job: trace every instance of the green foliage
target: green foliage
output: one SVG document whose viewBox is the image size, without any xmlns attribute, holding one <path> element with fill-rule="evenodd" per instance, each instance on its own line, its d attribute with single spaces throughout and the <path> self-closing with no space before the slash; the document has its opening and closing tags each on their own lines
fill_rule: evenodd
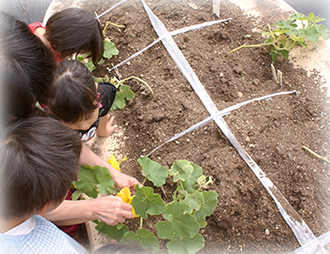
<svg viewBox="0 0 330 254">
<path fill-rule="evenodd" d="M 207 177 L 203 175 L 203 171 L 201 167 L 185 160 L 175 161 L 169 169 L 150 159 L 145 156 L 137 160 L 140 165 L 144 176 L 157 187 L 162 187 L 170 175 L 177 184 L 177 187 L 172 196 L 172 201 L 166 204 L 160 195 L 154 191 L 151 187 L 135 185 L 135 196 L 131 202 L 136 214 L 140 216 L 140 228 L 135 233 L 126 226 L 121 223 L 115 226 L 110 226 L 100 221 L 96 227 L 99 232 L 106 234 L 112 238 L 124 243 L 140 246 L 152 252 L 158 251 L 159 247 L 158 239 L 168 239 L 167 248 L 169 253 L 194 253 L 200 250 L 204 247 L 204 238 L 198 231 L 207 225 L 206 218 L 212 214 L 217 204 L 217 192 L 206 190 L 212 182 L 212 179 L 207 180 Z M 80 182 L 75 182 L 74 186 L 80 191 L 87 191 L 89 196 L 95 197 L 99 193 L 112 192 L 113 182 L 108 186 L 104 186 L 103 182 L 110 181 L 108 169 L 96 166 L 92 168 L 88 166 L 84 166 L 79 175 Z M 162 215 L 163 219 L 157 222 L 155 226 L 157 233 L 157 238 L 154 234 L 143 228 L 143 219 L 147 219 L 149 216 Z"/>
<path fill-rule="evenodd" d="M 104 42 L 104 50 L 103 57 L 109 59 L 113 57 L 114 55 L 118 55 L 119 53 L 118 49 L 115 47 L 114 43 L 112 43 L 109 39 L 105 39 Z"/>
<path fill-rule="evenodd" d="M 147 157 L 145 156 L 143 157 L 138 159 L 138 162 L 142 168 L 143 174 L 146 177 L 156 186 L 158 187 L 165 184 L 165 182 L 168 176 L 168 170 L 166 167 L 162 166 L 158 163 L 153 161 Z"/>
<path fill-rule="evenodd" d="M 134 207 L 136 214 L 143 218 L 147 218 L 147 213 L 151 215 L 157 215 L 161 213 L 165 210 L 165 204 L 160 195 L 154 192 L 153 188 L 144 186 L 140 188 L 138 185 L 135 187 L 136 191 L 135 196 L 132 201 L 132 206 Z"/>
<path fill-rule="evenodd" d="M 76 189 L 81 191 L 90 197 L 96 198 L 99 193 L 106 194 L 112 193 L 115 191 L 114 186 L 114 182 L 108 168 L 104 167 L 96 166 L 92 167 L 88 165 L 82 165 L 78 176 L 80 181 L 73 181 L 73 185 Z"/>
<path fill-rule="evenodd" d="M 235 49 L 230 51 L 227 55 L 228 56 L 233 52 L 238 50 L 242 48 L 261 47 L 268 46 L 272 46 L 270 52 L 273 61 L 277 60 L 280 55 L 284 59 L 288 59 L 290 50 L 295 46 L 298 45 L 308 48 L 307 47 L 306 41 L 312 41 L 316 43 L 321 36 L 325 40 L 329 40 L 329 32 L 327 28 L 322 24 L 316 24 L 325 19 L 317 17 L 312 13 L 307 16 L 301 13 L 296 13 L 291 15 L 287 21 L 280 21 L 273 24 L 278 28 L 271 28 L 269 24 L 267 27 L 267 31 L 262 31 L 261 35 L 267 38 L 264 43 L 260 44 L 252 45 L 243 45 Z"/>
<path fill-rule="evenodd" d="M 112 111 L 118 109 L 122 109 L 125 107 L 126 103 L 126 101 L 128 101 L 136 97 L 135 96 L 134 92 L 130 89 L 130 87 L 126 85 L 122 85 L 119 87 L 119 91 L 117 91 L 115 99 L 110 110 Z"/>
<path fill-rule="evenodd" d="M 152 252 L 154 252 L 158 251 L 159 247 L 158 239 L 149 231 L 145 229 L 141 228 L 143 229 L 138 229 L 135 235 L 135 233 L 131 231 L 126 233 L 120 241 L 127 244 L 139 246 Z"/>
<path fill-rule="evenodd" d="M 110 226 L 103 222 L 99 222 L 97 226 L 95 227 L 98 231 L 103 233 L 116 240 L 119 241 L 122 239 L 125 234 L 125 233 L 129 232 L 129 230 L 127 226 L 121 223 L 119 223 L 115 226 Z"/>
</svg>

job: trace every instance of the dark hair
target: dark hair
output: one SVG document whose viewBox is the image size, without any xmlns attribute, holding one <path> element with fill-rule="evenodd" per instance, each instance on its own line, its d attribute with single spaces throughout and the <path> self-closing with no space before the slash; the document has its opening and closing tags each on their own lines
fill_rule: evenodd
<svg viewBox="0 0 330 254">
<path fill-rule="evenodd" d="M 55 61 L 51 52 L 42 42 L 38 37 L 31 33 L 26 24 L 17 20 L 12 16 L 0 11 L 0 21 L 1 25 L 0 30 L 0 77 L 4 94 L 3 98 L 5 101 L 7 113 L 12 115 L 17 118 L 25 117 L 30 114 L 37 100 L 43 104 L 49 96 L 49 90 L 53 77 L 53 73 L 56 67 Z"/>
<path fill-rule="evenodd" d="M 48 105 L 49 108 L 55 117 L 67 123 L 75 123 L 82 120 L 88 119 L 98 107 L 96 85 L 91 73 L 86 66 L 78 61 L 72 60 L 62 60 L 56 71 L 52 87 L 53 91 L 52 92 L 53 96 Z"/>
<path fill-rule="evenodd" d="M 149 254 L 151 253 L 145 250 L 140 247 L 134 245 L 130 245 L 121 243 L 110 243 L 112 244 L 108 244 L 96 250 L 93 254 Z"/>
<path fill-rule="evenodd" d="M 104 50 L 104 38 L 102 33 L 102 29 L 100 24 L 90 12 L 86 10 L 77 8 L 68 8 L 54 14 L 48 19 L 46 26 L 45 38 L 49 41 L 53 49 L 61 53 L 61 57 L 64 58 L 75 53 L 89 53 L 95 66 L 102 57 Z"/>
<path fill-rule="evenodd" d="M 46 117 L 29 117 L 31 118 L 21 119 L 6 129 L 1 141 L 0 155 L 1 159 L 1 177 L 2 183 L 0 187 L 0 193 L 5 197 L 1 205 L 0 214 L 3 219 L 20 218 L 37 213 L 39 209 L 50 203 L 57 205 L 62 202 L 70 187 L 72 181 L 77 179 L 77 173 L 79 165 L 79 158 L 81 150 L 81 143 L 79 135 L 74 131 L 59 121 Z"/>
</svg>

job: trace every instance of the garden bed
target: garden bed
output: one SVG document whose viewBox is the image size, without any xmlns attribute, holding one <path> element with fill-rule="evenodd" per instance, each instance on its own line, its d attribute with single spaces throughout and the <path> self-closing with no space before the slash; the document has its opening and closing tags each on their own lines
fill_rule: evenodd
<svg viewBox="0 0 330 254">
<path fill-rule="evenodd" d="M 221 1 L 221 19 L 233 18 L 230 23 L 213 25 L 200 30 L 187 32 L 173 37 L 216 106 L 220 110 L 244 101 L 282 91 L 299 91 L 298 94 L 278 96 L 270 100 L 251 103 L 223 117 L 240 144 L 255 161 L 282 193 L 311 229 L 316 237 L 330 230 L 328 200 L 330 195 L 329 180 L 330 173 L 328 164 L 314 157 L 300 147 L 304 145 L 324 156 L 329 156 L 329 106 L 320 76 L 316 70 L 309 75 L 305 69 L 295 68 L 289 60 L 274 62 L 265 48 L 243 49 L 232 54 L 226 59 L 226 54 L 232 49 L 244 44 L 254 44 L 263 42 L 260 32 L 266 25 L 288 17 L 289 13 L 259 17 L 247 16 L 235 5 L 227 1 Z M 189 160 L 203 168 L 204 174 L 212 176 L 214 182 L 210 187 L 218 193 L 218 205 L 213 213 L 207 220 L 208 225 L 201 232 L 205 239 L 205 248 L 199 253 L 236 253 L 240 252 L 285 253 L 292 251 L 300 246 L 291 230 L 282 217 L 273 200 L 215 123 L 212 122 L 162 147 L 149 157 L 168 168 L 176 160 Z M 116 157 L 127 156 L 128 160 L 121 164 L 122 172 L 132 175 L 142 182 L 143 178 L 137 159 L 175 135 L 208 117 L 207 111 L 190 85 L 178 69 L 161 42 L 160 42 L 118 69 L 123 78 L 134 75 L 146 81 L 153 89 L 155 96 L 142 84 L 134 80 L 128 82 L 136 96 L 124 109 L 113 112 L 119 127 L 115 136 L 106 140 L 98 138 L 89 146 L 98 154 L 106 159 L 112 154 L 114 145 Z M 119 25 L 126 25 L 123 30 L 110 25 L 106 32 L 118 49 L 120 54 L 111 59 L 107 66 L 116 65 L 158 38 L 140 1 L 129 1 L 102 17 L 100 22 L 110 21 Z M 170 31 L 205 22 L 218 19 L 212 12 L 212 0 L 187 1 L 171 0 L 165 1 L 156 0 L 147 2 L 151 9 Z M 80 2 L 81 7 L 101 13 L 117 2 L 111 1 Z M 272 81 L 271 63 L 283 72 L 284 82 L 282 87 Z M 156 232 L 154 225 L 160 218 L 150 217 L 145 223 L 147 229 Z M 110 75 L 103 66 L 93 72 L 94 76 Z M 164 187 L 166 194 L 171 195 L 175 188 L 171 183 Z M 127 222 L 130 227 L 140 224 L 138 218 Z M 266 8 L 275 10 L 270 0 Z M 159 188 L 158 193 L 166 199 Z M 162 251 L 166 242 L 161 242 Z"/>
</svg>

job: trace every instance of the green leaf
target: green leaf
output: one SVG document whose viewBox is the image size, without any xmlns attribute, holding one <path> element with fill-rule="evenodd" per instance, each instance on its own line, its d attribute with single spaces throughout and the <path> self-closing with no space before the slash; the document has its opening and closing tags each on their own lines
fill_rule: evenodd
<svg viewBox="0 0 330 254">
<path fill-rule="evenodd" d="M 71 198 L 73 200 L 78 200 L 79 196 L 83 193 L 81 190 L 76 190 L 72 193 Z"/>
<path fill-rule="evenodd" d="M 308 20 L 308 17 L 301 13 L 296 13 L 292 14 L 289 18 L 291 20 Z"/>
<path fill-rule="evenodd" d="M 202 205 L 204 200 L 203 195 L 200 191 L 196 191 L 192 194 L 188 194 L 185 199 L 185 200 L 190 207 L 195 210 L 199 210 L 201 206 Z"/>
<path fill-rule="evenodd" d="M 314 15 L 314 13 L 310 13 L 309 12 L 308 17 L 310 20 L 311 21 L 314 23 L 316 23 L 326 20 L 323 18 L 321 18 Z"/>
<path fill-rule="evenodd" d="M 217 198 L 218 196 L 216 192 L 212 190 L 213 191 L 204 191 L 202 192 L 203 196 L 203 203 L 201 204 L 201 208 L 197 211 L 196 211 L 195 215 L 198 222 L 203 222 L 207 216 L 210 216 L 214 211 L 217 205 Z"/>
<path fill-rule="evenodd" d="M 189 206 L 184 202 L 177 203 L 179 202 L 173 201 L 175 202 L 170 203 L 166 205 L 166 209 L 163 213 L 163 217 L 168 221 L 161 221 L 156 224 L 156 228 L 158 232 L 158 237 L 164 239 L 172 239 L 179 238 L 180 240 L 184 238 L 190 238 L 197 234 L 200 227 L 195 217 L 191 215 L 186 212 L 187 208 L 189 209 Z"/>
<path fill-rule="evenodd" d="M 127 226 L 122 224 L 123 223 L 119 223 L 115 226 L 107 225 L 107 224 L 103 222 L 99 222 L 97 226 L 94 228 L 96 229 L 101 233 L 103 233 L 114 239 L 118 241 L 123 237 L 125 233 L 129 231 L 128 227 Z"/>
<path fill-rule="evenodd" d="M 199 177 L 203 175 L 203 169 L 198 165 L 194 165 L 192 162 L 191 164 L 193 167 L 193 171 L 189 178 L 185 181 L 181 183 L 183 184 L 185 190 L 186 190 L 190 193 L 194 193 L 195 190 L 199 188 L 197 187 L 195 187 L 197 183 L 196 181 Z"/>
<path fill-rule="evenodd" d="M 94 77 L 93 77 L 95 82 L 98 83 L 102 82 L 104 80 L 102 78 Z"/>
<path fill-rule="evenodd" d="M 118 92 L 117 90 L 116 94 L 115 99 L 112 105 L 110 110 L 112 111 L 118 109 L 123 109 L 125 106 L 126 105 L 125 96 L 122 92 Z"/>
<path fill-rule="evenodd" d="M 270 53 L 272 57 L 272 60 L 275 61 L 277 61 L 277 57 L 281 55 L 282 54 L 276 53 L 278 52 L 274 49 L 276 48 L 272 48 L 272 51 L 271 49 Z"/>
<path fill-rule="evenodd" d="M 105 75 L 104 80 L 105 82 L 109 82 L 109 78 L 108 75 Z"/>
<path fill-rule="evenodd" d="M 96 166 L 92 167 L 88 165 L 82 165 L 79 173 L 78 176 L 80 180 L 77 182 L 75 182 L 75 186 L 80 190 L 90 197 L 96 198 L 97 197 L 99 193 L 107 194 L 113 191 L 114 189 L 114 182 L 108 168 L 104 167 Z"/>
<path fill-rule="evenodd" d="M 109 59 L 113 57 L 111 56 L 118 55 L 119 52 L 115 46 L 111 41 L 107 40 L 105 40 L 104 43 L 104 52 L 103 57 L 107 58 Z"/>
<path fill-rule="evenodd" d="M 181 180 L 185 181 L 190 177 L 192 172 L 193 172 L 194 168 L 189 161 L 183 160 L 178 160 L 180 161 L 175 161 L 173 165 L 171 166 L 170 171 L 170 175 L 173 176 L 173 182 L 176 182 L 181 179 Z"/>
<path fill-rule="evenodd" d="M 169 253 L 170 254 L 188 254 L 195 253 L 200 250 L 203 249 L 205 242 L 203 236 L 199 233 L 194 236 L 195 237 L 189 238 L 183 238 L 182 240 L 176 239 L 174 239 L 167 243 L 167 249 Z"/>
<path fill-rule="evenodd" d="M 160 187 L 158 186 L 164 185 L 168 176 L 168 170 L 166 167 L 162 166 L 158 163 L 154 161 L 153 161 L 146 156 L 143 157 L 138 159 L 138 162 L 142 168 L 143 171 L 149 180 L 153 182 L 155 186 Z"/>
<path fill-rule="evenodd" d="M 135 98 L 135 94 L 134 93 L 130 88 L 128 85 L 121 85 L 119 89 L 120 91 L 120 92 L 124 93 L 126 100 L 128 101 L 134 98 Z"/>
<path fill-rule="evenodd" d="M 92 61 L 88 61 L 87 63 L 84 63 L 85 65 L 89 70 L 91 72 L 96 69 L 96 68 Z"/>
<path fill-rule="evenodd" d="M 322 24 L 317 25 L 317 24 L 314 26 L 317 31 L 324 40 L 328 40 L 329 38 L 329 30 Z"/>
<path fill-rule="evenodd" d="M 134 189 L 136 189 L 135 196 L 132 201 L 132 206 L 133 206 L 136 213 L 138 215 L 143 218 L 147 218 L 147 213 L 151 215 L 157 215 L 161 213 L 165 210 L 165 204 L 160 195 L 156 193 L 154 193 L 154 190 L 150 187 L 146 187 L 144 186 L 140 188 L 137 184 Z"/>
<path fill-rule="evenodd" d="M 318 40 L 320 36 L 320 35 L 315 28 L 307 28 L 306 31 L 306 35 L 307 35 L 306 37 L 307 39 L 312 41 L 316 43 Z"/>
<path fill-rule="evenodd" d="M 79 55 L 78 54 L 77 59 L 78 61 L 83 62 L 84 61 L 84 57 Z"/>
<path fill-rule="evenodd" d="M 152 233 L 147 230 L 143 228 L 142 229 L 138 229 L 135 234 L 131 231 L 127 232 L 121 240 L 122 243 L 124 243 L 132 245 L 136 245 L 141 247 L 154 253 L 158 251 L 159 249 L 159 245 L 158 240 Z"/>
</svg>

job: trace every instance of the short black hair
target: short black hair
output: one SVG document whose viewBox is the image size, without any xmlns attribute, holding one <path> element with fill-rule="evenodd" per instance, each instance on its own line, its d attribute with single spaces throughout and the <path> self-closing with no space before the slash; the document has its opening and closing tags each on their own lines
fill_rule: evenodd
<svg viewBox="0 0 330 254">
<path fill-rule="evenodd" d="M 121 243 L 110 243 L 96 250 L 93 254 L 149 254 L 151 253 L 144 249 L 132 243 L 132 245 Z"/>
<path fill-rule="evenodd" d="M 73 181 L 77 179 L 77 174 L 79 166 L 79 158 L 82 146 L 79 135 L 74 131 L 59 121 L 46 117 L 31 117 L 19 120 L 5 129 L 4 133 L 1 137 L 0 154 L 0 175 L 2 182 L 0 188 L 0 195 L 3 195 L 0 211 L 0 215 L 2 219 L 23 218 L 29 215 L 35 214 L 46 205 L 51 203 L 57 205 L 63 201 Z"/>
<path fill-rule="evenodd" d="M 84 64 L 75 60 L 62 60 L 58 68 L 57 68 L 52 86 L 52 92 L 53 96 L 51 100 L 49 101 L 48 106 L 52 114 L 57 118 L 66 123 L 75 123 L 82 120 L 88 119 L 98 107 L 96 86 L 92 74 Z"/>
<path fill-rule="evenodd" d="M 92 13 L 86 10 L 78 8 L 68 8 L 52 15 L 48 20 L 46 26 L 45 38 L 49 41 L 53 49 L 61 53 L 61 59 L 76 53 L 89 53 L 92 58 L 92 62 L 96 65 L 99 60 L 103 57 L 104 47 L 104 39 L 100 23 L 95 18 Z"/>
<path fill-rule="evenodd" d="M 27 117 L 32 111 L 36 100 L 44 104 L 50 95 L 49 92 L 56 64 L 52 53 L 42 42 L 38 37 L 31 33 L 26 24 L 18 20 L 12 16 L 4 12 L 0 11 L 0 75 L 1 85 L 4 93 L 3 97 L 8 115 L 12 115 L 17 118 Z"/>
</svg>

